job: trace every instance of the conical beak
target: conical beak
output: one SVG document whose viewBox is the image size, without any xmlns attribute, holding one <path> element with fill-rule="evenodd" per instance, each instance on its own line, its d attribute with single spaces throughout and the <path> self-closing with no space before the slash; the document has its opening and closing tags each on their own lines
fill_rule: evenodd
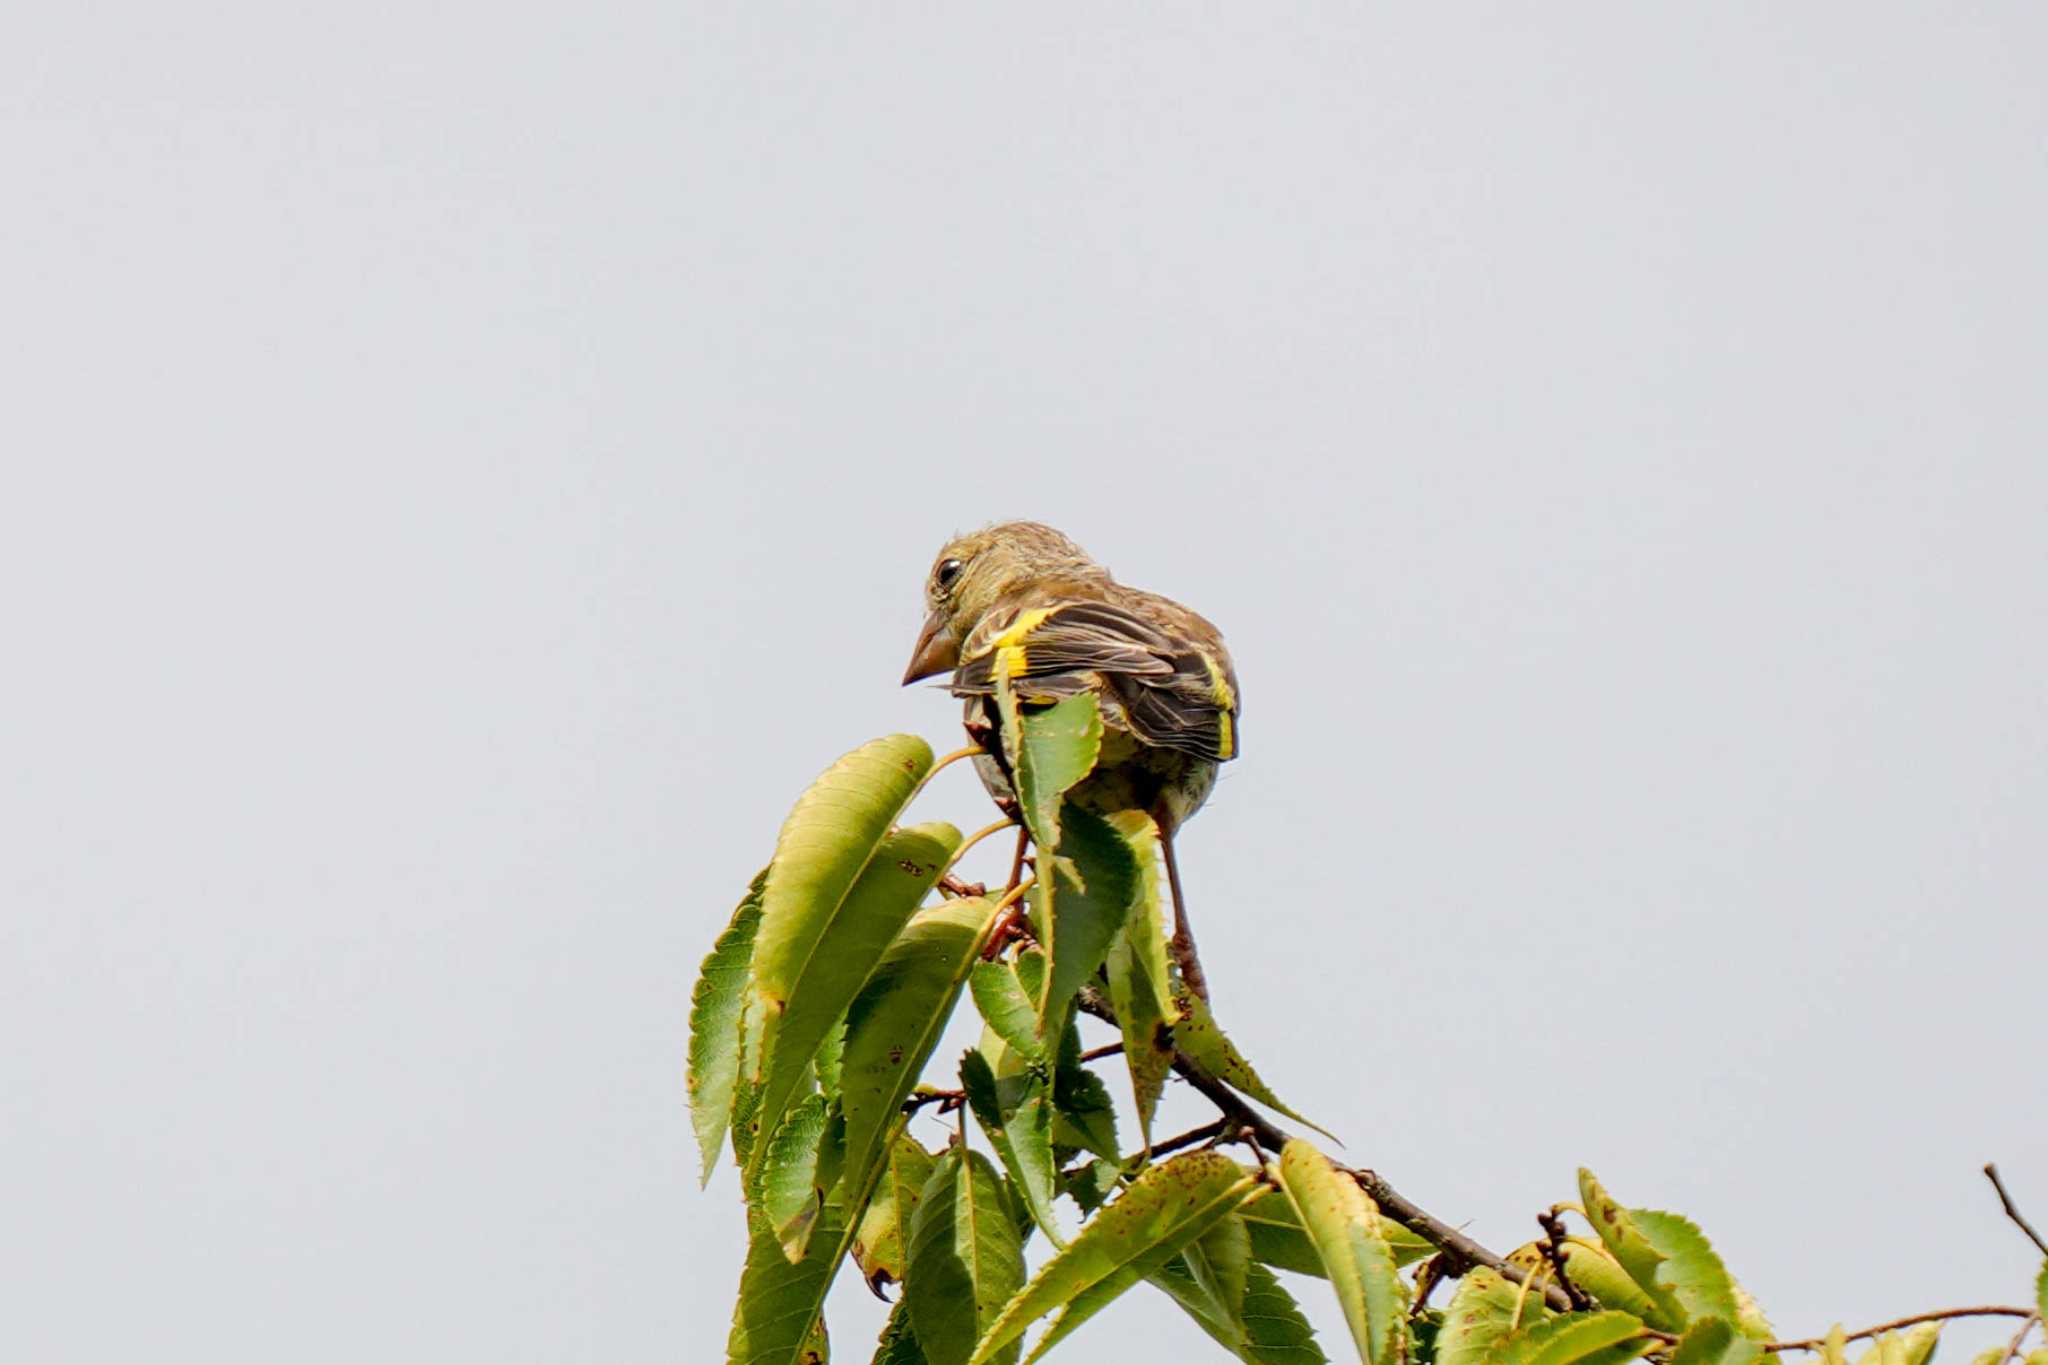
<svg viewBox="0 0 2048 1365">
<path fill-rule="evenodd" d="M 958 660 L 958 646 L 946 631 L 947 619 L 943 610 L 934 610 L 924 622 L 903 680 L 904 685 L 956 668 Z"/>
</svg>

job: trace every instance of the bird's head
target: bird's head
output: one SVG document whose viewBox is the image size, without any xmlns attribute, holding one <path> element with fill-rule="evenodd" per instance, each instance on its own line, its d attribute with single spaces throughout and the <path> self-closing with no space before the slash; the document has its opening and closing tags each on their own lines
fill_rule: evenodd
<svg viewBox="0 0 2048 1365">
<path fill-rule="evenodd" d="M 1001 599 L 1028 583 L 1051 579 L 1104 582 L 1110 575 L 1077 544 L 1053 527 L 1034 522 L 1016 521 L 996 524 L 950 540 L 936 556 L 925 583 L 927 615 L 903 681 L 908 683 L 956 668 L 961 646 L 976 623 Z"/>
</svg>

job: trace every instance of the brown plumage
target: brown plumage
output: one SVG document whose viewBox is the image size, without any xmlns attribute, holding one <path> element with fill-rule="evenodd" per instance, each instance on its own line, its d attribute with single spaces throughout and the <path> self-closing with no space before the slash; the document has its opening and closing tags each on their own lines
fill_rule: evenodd
<svg viewBox="0 0 2048 1365">
<path fill-rule="evenodd" d="M 1036 522 L 1007 522 L 956 538 L 941 550 L 925 583 L 928 614 L 904 679 L 905 683 L 951 670 L 950 690 L 965 701 L 965 726 L 984 752 L 974 760 L 985 786 L 1003 809 L 1015 814 L 1014 794 L 1003 761 L 994 688 L 998 664 L 1006 670 L 1022 704 L 1046 704 L 1086 691 L 1095 695 L 1104 723 L 1103 745 L 1095 771 L 1068 794 L 1079 803 L 1100 811 L 1139 810 L 1152 817 L 1159 829 L 1176 911 L 1175 951 L 1190 987 L 1207 994 L 1184 911 L 1172 838 L 1211 794 L 1220 763 L 1237 756 L 1239 701 L 1235 673 L 1220 633 L 1209 621 L 1171 599 L 1122 585 L 1064 534 Z"/>
</svg>

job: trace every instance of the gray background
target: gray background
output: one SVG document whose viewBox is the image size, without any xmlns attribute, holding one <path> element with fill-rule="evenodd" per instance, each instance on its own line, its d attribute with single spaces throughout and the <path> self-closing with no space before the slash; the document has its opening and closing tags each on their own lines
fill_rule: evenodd
<svg viewBox="0 0 2048 1365">
<path fill-rule="evenodd" d="M 1191 899 L 1226 1021 L 1276 1084 L 1421 1202 L 1505 1246 L 1590 1162 L 1627 1201 L 1690 1212 L 1788 1333 L 2026 1292 L 2035 1261 L 1975 1170 L 1989 1156 L 2048 1222 L 2048 1107 L 2042 1074 L 2048 638 L 2044 12 L 2037 6 L 725 7 L 651 6 L 40 6 L 0 24 L 0 370 L 5 376 L 0 933 L 0 1357 L 39 1361 L 714 1361 L 721 1355 L 740 1241 L 731 1173 L 698 1194 L 682 1092 L 685 999 L 699 959 L 804 783 L 843 748 L 896 728 L 952 741 L 954 705 L 898 686 L 930 554 L 950 531 L 1018 514 L 1066 527 L 1129 580 L 1185 598 L 1226 628 L 1247 693 L 1243 756 L 1182 842 Z M 1134 1293 L 1062 1354 L 1202 1359 L 1198 1333 L 1157 1297 Z M 845 1358 L 859 1361 L 882 1312 L 849 1277 L 833 1304 Z M 938 783 L 927 811 L 975 828 L 987 807 L 964 770 Z M 1331 1349 L 1344 1342 L 1322 1291 L 1302 1286 Z"/>
</svg>

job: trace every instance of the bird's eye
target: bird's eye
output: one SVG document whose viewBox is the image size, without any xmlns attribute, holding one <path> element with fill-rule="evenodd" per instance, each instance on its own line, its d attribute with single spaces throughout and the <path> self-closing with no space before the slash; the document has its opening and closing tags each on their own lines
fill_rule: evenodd
<svg viewBox="0 0 2048 1365">
<path fill-rule="evenodd" d="M 934 569 L 933 580 L 936 586 L 942 591 L 950 588 L 957 579 L 964 568 L 963 562 L 958 559 L 946 559 Z"/>
</svg>

